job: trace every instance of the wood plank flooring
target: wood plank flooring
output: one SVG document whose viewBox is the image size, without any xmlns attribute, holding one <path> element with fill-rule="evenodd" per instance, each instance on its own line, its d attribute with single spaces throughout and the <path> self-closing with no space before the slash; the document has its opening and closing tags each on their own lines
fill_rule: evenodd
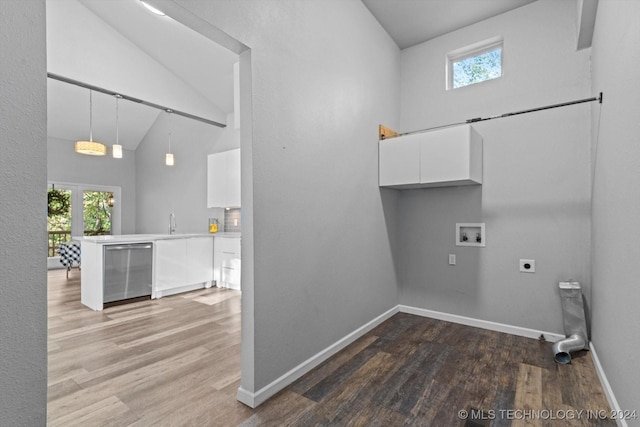
<svg viewBox="0 0 640 427">
<path fill-rule="evenodd" d="M 401 313 L 397 314 L 254 410 L 235 401 L 240 375 L 240 293 L 232 290 L 212 288 L 164 298 L 111 307 L 96 313 L 80 304 L 80 273 L 73 269 L 67 281 L 64 270 L 49 271 L 49 357 L 48 426 L 344 426 L 515 426 L 526 425 L 549 426 L 615 426 L 614 420 L 600 419 L 610 411 L 588 352 L 577 353 L 569 366 L 554 363 L 549 343 L 523 338 Z M 463 409 L 480 420 L 461 419 L 458 414 Z"/>
</svg>

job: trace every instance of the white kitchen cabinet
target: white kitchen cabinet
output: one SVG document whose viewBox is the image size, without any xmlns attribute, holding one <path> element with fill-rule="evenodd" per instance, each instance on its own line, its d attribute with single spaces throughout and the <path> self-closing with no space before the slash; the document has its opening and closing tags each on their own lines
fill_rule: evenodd
<svg viewBox="0 0 640 427">
<path fill-rule="evenodd" d="M 155 243 L 155 275 L 154 298 L 160 297 L 190 290 L 201 288 L 203 284 L 208 287 L 213 279 L 213 239 L 208 237 L 197 237 L 193 238 L 187 238 L 160 240 Z"/>
<path fill-rule="evenodd" d="M 187 262 L 187 239 L 175 239 L 171 240 L 160 240 L 155 243 L 155 291 L 166 291 L 181 286 L 184 282 L 185 267 Z"/>
<path fill-rule="evenodd" d="M 401 189 L 482 184 L 482 137 L 469 125 L 462 125 L 385 139 L 379 141 L 379 186 Z"/>
<path fill-rule="evenodd" d="M 104 307 L 105 267 L 105 249 L 113 245 L 153 244 L 152 284 L 151 299 L 212 286 L 213 281 L 214 243 L 214 236 L 210 234 L 176 235 L 141 235 L 132 235 L 85 236 L 81 238 L 82 257 L 81 304 L 99 312 Z M 135 276 L 140 275 L 140 269 L 127 268 Z M 126 282 L 130 278 L 125 275 L 124 281 L 126 290 Z"/>
<path fill-rule="evenodd" d="M 213 239 L 208 237 L 201 238 L 191 238 L 187 239 L 187 253 L 188 283 L 192 284 L 199 283 L 210 283 L 213 279 L 213 260 L 214 254 Z"/>
<path fill-rule="evenodd" d="M 240 238 L 216 237 L 214 243 L 214 278 L 218 287 L 224 287 L 234 289 L 241 289 L 241 242 Z"/>
<path fill-rule="evenodd" d="M 240 149 L 237 149 L 209 155 L 207 161 L 208 190 L 207 207 L 241 207 L 241 201 L 240 157 Z"/>
</svg>

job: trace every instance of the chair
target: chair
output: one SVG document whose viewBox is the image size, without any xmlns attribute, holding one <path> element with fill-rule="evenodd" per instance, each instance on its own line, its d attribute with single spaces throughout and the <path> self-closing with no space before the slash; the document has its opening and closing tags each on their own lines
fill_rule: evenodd
<svg viewBox="0 0 640 427">
<path fill-rule="evenodd" d="M 60 263 L 67 269 L 66 276 L 68 280 L 70 269 L 76 265 L 77 265 L 78 269 L 81 269 L 81 253 L 80 244 L 73 242 L 69 242 L 65 243 L 61 243 L 58 249 L 58 253 L 60 256 Z"/>
</svg>

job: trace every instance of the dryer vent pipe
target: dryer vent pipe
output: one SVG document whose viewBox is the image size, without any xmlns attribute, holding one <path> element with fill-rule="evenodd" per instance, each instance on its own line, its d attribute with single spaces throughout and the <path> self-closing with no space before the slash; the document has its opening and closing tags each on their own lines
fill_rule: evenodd
<svg viewBox="0 0 640 427">
<path fill-rule="evenodd" d="M 561 301 L 563 313 L 564 328 L 567 338 L 557 341 L 552 348 L 554 354 L 554 358 L 557 363 L 566 364 L 570 363 L 571 359 L 571 352 L 588 349 L 588 343 L 583 296 L 581 290 L 581 286 L 579 282 L 570 281 L 559 283 Z"/>
</svg>

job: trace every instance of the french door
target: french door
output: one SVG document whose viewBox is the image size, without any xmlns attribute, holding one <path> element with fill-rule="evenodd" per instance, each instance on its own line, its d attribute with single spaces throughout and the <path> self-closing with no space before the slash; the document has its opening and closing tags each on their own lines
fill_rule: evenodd
<svg viewBox="0 0 640 427">
<path fill-rule="evenodd" d="M 78 237 L 96 235 L 120 234 L 121 224 L 120 218 L 121 206 L 121 187 L 115 187 L 73 183 L 49 182 L 48 189 L 48 257 L 57 259 L 57 250 L 60 243 L 65 243 Z M 54 259 L 50 266 L 56 266 Z"/>
</svg>

